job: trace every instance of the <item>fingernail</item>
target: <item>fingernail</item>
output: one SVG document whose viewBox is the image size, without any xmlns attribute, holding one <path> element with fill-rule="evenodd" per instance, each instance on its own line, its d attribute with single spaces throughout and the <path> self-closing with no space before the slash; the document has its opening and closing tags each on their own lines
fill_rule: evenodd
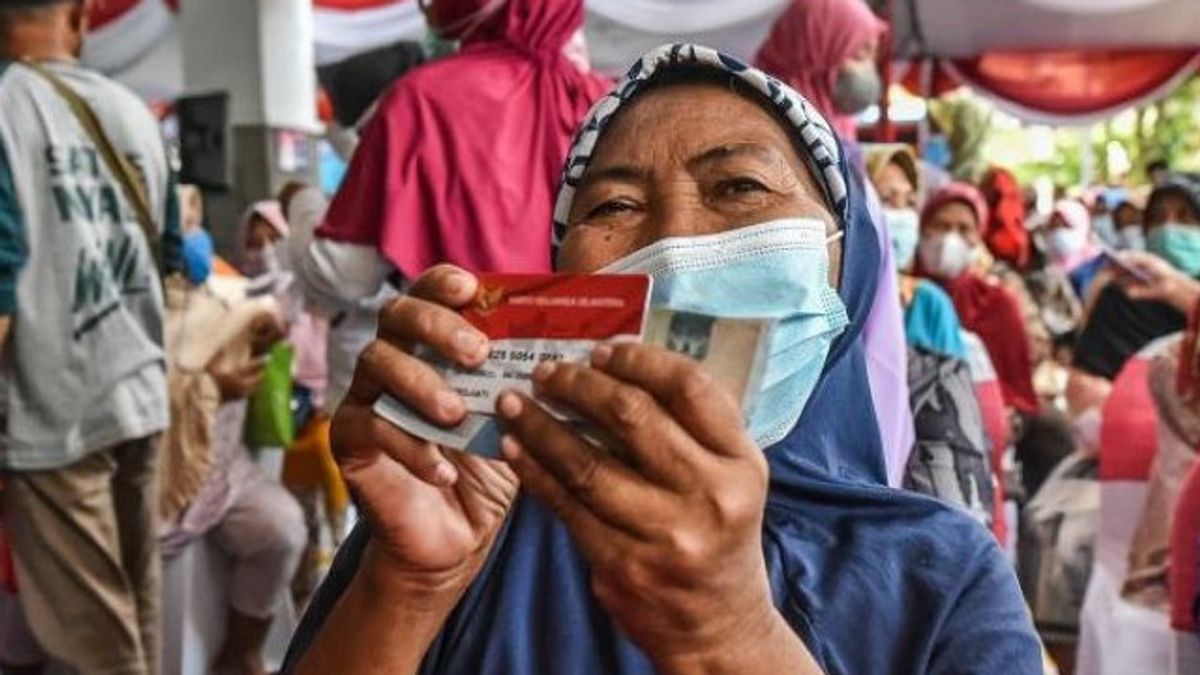
<svg viewBox="0 0 1200 675">
<path fill-rule="evenodd" d="M 486 341 L 478 332 L 468 329 L 460 329 L 455 334 L 453 339 L 456 348 L 465 354 L 476 356 L 486 347 Z"/>
<path fill-rule="evenodd" d="M 455 468 L 448 463 L 439 463 L 435 470 L 434 478 L 437 483 L 444 486 L 448 486 L 453 485 L 457 477 L 457 472 Z"/>
<path fill-rule="evenodd" d="M 501 438 L 501 454 L 506 460 L 511 461 L 518 459 L 522 451 L 520 444 L 513 436 L 506 434 Z"/>
<path fill-rule="evenodd" d="M 611 359 L 613 354 L 613 350 L 612 346 L 603 344 L 596 347 L 591 354 L 591 362 L 593 366 L 602 368 L 608 364 Z"/>
<path fill-rule="evenodd" d="M 556 371 L 556 363 L 550 361 L 546 361 L 538 364 L 535 368 L 532 374 L 532 379 L 536 382 L 542 382 L 550 377 Z"/>
<path fill-rule="evenodd" d="M 455 417 L 461 414 L 464 409 L 464 404 L 461 397 L 455 392 L 448 390 L 444 390 L 437 393 L 437 404 L 440 411 L 447 417 Z"/>
<path fill-rule="evenodd" d="M 521 413 L 523 408 L 523 404 L 520 398 L 516 395 L 510 392 L 502 393 L 497 403 L 497 409 L 501 416 L 507 419 L 512 419 L 518 417 Z"/>
</svg>

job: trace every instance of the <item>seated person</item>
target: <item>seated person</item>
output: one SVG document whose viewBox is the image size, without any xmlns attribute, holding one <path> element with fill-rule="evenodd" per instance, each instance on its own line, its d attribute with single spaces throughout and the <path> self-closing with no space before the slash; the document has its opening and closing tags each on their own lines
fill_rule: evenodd
<svg viewBox="0 0 1200 675">
<path fill-rule="evenodd" d="M 1185 329 L 1185 313 L 1163 302 L 1137 299 L 1129 285 L 1110 281 L 1095 291 L 1095 299 L 1075 347 L 1071 381 L 1067 387 L 1071 410 L 1081 412 L 1096 406 L 1106 398 L 1111 388 L 1111 382 L 1129 358 L 1155 339 Z M 1178 270 L 1191 277 L 1200 276 L 1200 184 L 1185 176 L 1175 176 L 1154 191 L 1149 199 L 1145 215 L 1148 251 L 1165 260 Z"/>
<path fill-rule="evenodd" d="M 1075 200 L 1061 200 L 1056 203 L 1043 232 L 1043 244 L 1051 261 L 1067 274 L 1078 299 L 1082 300 L 1088 297 L 1091 283 L 1106 264 L 1092 230 L 1090 216 L 1087 207 Z"/>
<path fill-rule="evenodd" d="M 968 357 L 961 335 L 961 328 L 952 302 L 947 294 L 931 281 L 913 276 L 912 271 L 919 237 L 920 217 L 917 209 L 921 183 L 916 157 L 911 148 L 903 145 L 886 145 L 869 149 L 867 156 L 869 175 L 880 196 L 891 237 L 899 279 L 900 299 L 905 311 L 904 316 L 906 337 L 909 345 L 961 359 Z"/>
<path fill-rule="evenodd" d="M 987 208 L 978 189 L 962 183 L 951 183 L 933 196 L 922 211 L 919 267 L 922 273 L 939 283 L 950 295 L 964 328 L 977 335 L 986 346 L 1001 384 L 1006 404 L 1010 408 L 1026 414 L 1036 413 L 1040 405 L 1032 381 L 1033 363 L 1030 338 L 1017 300 L 1009 290 L 972 267 L 982 250 L 983 228 L 988 221 Z"/>
<path fill-rule="evenodd" d="M 305 543 L 305 527 L 299 504 L 282 486 L 259 470 L 243 440 L 248 398 L 262 380 L 262 355 L 284 335 L 283 322 L 273 298 L 244 299 L 244 281 L 210 274 L 214 267 L 212 244 L 198 220 L 184 225 L 184 257 L 189 279 L 199 287 L 189 291 L 190 297 L 173 308 L 167 319 L 167 343 L 171 351 L 172 426 L 167 438 L 196 431 L 178 429 L 181 424 L 202 420 L 207 430 L 198 434 L 207 444 L 207 452 L 176 454 L 170 452 L 162 459 L 162 555 L 171 558 L 196 539 L 207 537 L 232 559 L 225 638 L 214 665 L 214 672 L 231 675 L 258 675 L 265 672 L 262 651 L 268 631 L 286 595 Z M 219 398 L 205 414 L 205 398 Z M 182 412 L 179 405 L 193 406 Z"/>
<path fill-rule="evenodd" d="M 793 91 L 763 73 L 704 47 L 674 44 L 646 54 L 588 121 L 569 157 L 555 217 L 559 269 L 579 273 L 613 270 L 657 272 L 656 303 L 720 315 L 742 311 L 795 319 L 774 334 L 766 379 L 787 384 L 766 389 L 747 425 L 734 401 L 694 361 L 655 347 L 632 344 L 596 348 L 591 363 L 546 365 L 534 375 L 537 395 L 590 419 L 625 447 L 620 456 L 601 453 L 531 399 L 508 391 L 497 400 L 504 433 L 499 460 L 458 453 L 409 436 L 374 416 L 372 405 L 385 390 L 438 425 L 454 425 L 465 415 L 464 402 L 407 349 L 422 343 L 467 369 L 483 363 L 489 344 L 456 312 L 476 295 L 477 279 L 456 267 L 435 267 L 415 280 L 409 295 L 392 303 L 381 316 L 381 335 L 362 356 L 350 394 L 334 419 L 334 449 L 369 523 L 351 535 L 295 637 L 287 673 L 791 672 L 1033 673 L 1042 669 L 1038 644 L 1011 569 L 987 530 L 960 511 L 924 497 L 884 488 L 885 464 L 872 408 L 860 335 L 875 294 L 880 249 L 866 205 L 829 125 Z M 782 293 L 762 294 L 764 271 Z"/>
</svg>

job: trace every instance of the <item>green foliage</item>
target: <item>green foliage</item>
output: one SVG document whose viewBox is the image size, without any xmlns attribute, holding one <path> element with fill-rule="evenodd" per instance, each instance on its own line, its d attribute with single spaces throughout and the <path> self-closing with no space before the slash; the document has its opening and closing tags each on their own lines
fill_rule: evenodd
<svg viewBox="0 0 1200 675">
<path fill-rule="evenodd" d="M 1200 169 L 1200 77 L 1193 76 L 1167 98 L 1152 107 L 1155 115 L 1144 114 L 1143 134 L 1149 125 L 1148 142 L 1135 163 L 1139 168 L 1144 168 L 1145 164 L 1158 158 L 1165 158 L 1173 168 L 1192 171 Z"/>
<path fill-rule="evenodd" d="M 1085 147 L 1090 144 L 1094 163 L 1093 180 L 1122 178 L 1110 174 L 1108 163 L 1110 143 L 1116 142 L 1124 149 L 1133 167 L 1128 179 L 1134 183 L 1145 182 L 1145 165 L 1157 159 L 1166 159 L 1174 169 L 1186 171 L 1200 171 L 1200 76 L 1192 76 L 1166 98 L 1088 128 L 1059 128 L 1052 131 L 1053 152 L 1035 156 L 1032 128 L 1016 124 L 992 124 L 990 115 L 984 113 L 990 106 L 980 98 L 957 95 L 932 104 L 930 108 L 938 122 L 951 127 L 950 136 L 955 153 L 954 174 L 968 178 L 976 177 L 988 160 L 1008 165 L 1025 185 L 1039 177 L 1049 176 L 1057 186 L 1078 186 L 1083 180 Z"/>
</svg>

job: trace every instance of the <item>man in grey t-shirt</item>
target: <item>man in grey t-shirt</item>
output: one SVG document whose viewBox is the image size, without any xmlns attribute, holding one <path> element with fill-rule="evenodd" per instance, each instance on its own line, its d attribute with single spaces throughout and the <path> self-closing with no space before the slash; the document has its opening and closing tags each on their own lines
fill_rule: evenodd
<svg viewBox="0 0 1200 675">
<path fill-rule="evenodd" d="M 21 60 L 35 61 L 87 101 L 114 147 L 137 169 L 157 230 L 165 268 L 179 269 L 179 234 L 175 192 L 156 121 L 136 95 L 76 63 L 89 12 L 86 0 L 0 0 L 0 406 L 0 465 L 4 470 L 4 510 L 17 568 L 20 597 L 34 635 L 49 655 L 83 673 L 158 673 L 159 561 L 156 540 L 156 439 L 169 423 L 163 344 L 163 299 L 161 279 L 149 240 L 125 188 L 65 100 L 47 78 Z"/>
</svg>

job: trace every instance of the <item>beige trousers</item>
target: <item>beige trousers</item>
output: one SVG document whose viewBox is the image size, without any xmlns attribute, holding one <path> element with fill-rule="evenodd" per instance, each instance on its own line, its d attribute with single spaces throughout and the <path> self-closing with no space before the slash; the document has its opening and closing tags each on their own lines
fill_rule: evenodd
<svg viewBox="0 0 1200 675">
<path fill-rule="evenodd" d="M 4 515 L 10 529 L 20 596 L 28 622 L 40 646 L 53 658 L 70 666 L 82 675 L 159 675 L 160 565 L 157 544 L 157 438 L 145 438 L 94 453 L 63 469 L 6 473 L 3 494 Z"/>
</svg>

